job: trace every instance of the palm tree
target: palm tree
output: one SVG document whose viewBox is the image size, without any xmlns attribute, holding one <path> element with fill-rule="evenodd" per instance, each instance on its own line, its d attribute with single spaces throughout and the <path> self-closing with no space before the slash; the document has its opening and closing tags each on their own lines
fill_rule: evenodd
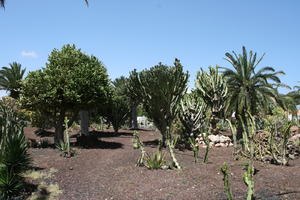
<svg viewBox="0 0 300 200">
<path fill-rule="evenodd" d="M 4 9 L 5 5 L 5 1 L 7 0 L 0 0 L 0 7 L 3 7 Z M 88 0 L 85 0 L 85 2 L 87 5 L 88 7 Z"/>
<path fill-rule="evenodd" d="M 234 51 L 230 54 L 231 53 L 226 53 L 226 60 L 232 64 L 233 69 L 222 67 L 225 71 L 223 72 L 228 84 L 229 92 L 226 109 L 226 110 L 231 112 L 229 113 L 235 112 L 236 116 L 245 117 L 245 113 L 249 112 L 251 115 L 255 115 L 265 111 L 268 109 L 270 104 L 278 104 L 278 91 L 274 86 L 279 86 L 283 85 L 277 75 L 281 75 L 286 74 L 282 71 L 277 72 L 271 67 L 265 67 L 261 69 L 256 72 L 256 68 L 261 61 L 263 59 L 264 55 L 257 59 L 257 54 L 250 51 L 248 55 L 245 47 L 242 47 L 242 54 L 237 55 Z"/>
<path fill-rule="evenodd" d="M 24 74 L 26 70 L 21 68 L 21 64 L 17 63 L 18 62 L 9 63 L 10 67 L 2 67 L 2 69 L 0 71 L 0 90 L 4 90 L 9 91 L 10 95 L 10 97 L 14 98 L 18 98 L 21 86 L 21 81 L 23 78 Z"/>
<path fill-rule="evenodd" d="M 0 7 L 5 7 L 5 0 L 0 0 Z"/>
</svg>

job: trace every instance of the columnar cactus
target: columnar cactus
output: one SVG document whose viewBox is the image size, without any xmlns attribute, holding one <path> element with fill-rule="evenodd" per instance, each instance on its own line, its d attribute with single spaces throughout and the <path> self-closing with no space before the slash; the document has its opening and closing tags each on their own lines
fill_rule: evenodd
<svg viewBox="0 0 300 200">
<path fill-rule="evenodd" d="M 139 135 L 138 137 L 138 132 L 136 131 L 134 131 L 133 136 L 132 143 L 133 141 L 133 148 L 135 149 L 139 149 L 141 151 L 141 155 L 138 159 L 136 166 L 143 166 L 144 164 L 144 160 L 146 153 L 146 151 L 144 149 L 144 145 L 140 140 Z"/>
<path fill-rule="evenodd" d="M 181 169 L 181 167 L 175 156 L 175 154 L 173 150 L 175 148 L 178 138 L 179 137 L 172 137 L 168 126 L 167 128 L 167 141 L 166 139 L 167 146 L 169 150 L 170 155 L 172 159 L 174 165 L 177 169 Z"/>
<path fill-rule="evenodd" d="M 179 114 L 179 118 L 184 127 L 186 132 L 188 132 L 189 136 L 195 138 L 198 136 L 200 128 L 202 127 L 205 121 L 207 105 L 197 97 L 195 93 L 190 93 L 192 94 L 187 94 L 182 98 L 181 103 L 181 109 Z"/>
<path fill-rule="evenodd" d="M 233 200 L 233 197 L 231 188 L 230 177 L 230 173 L 229 168 L 227 163 L 225 162 L 222 167 L 221 170 L 221 171 L 223 175 L 224 188 L 227 196 L 227 200 Z"/>
<path fill-rule="evenodd" d="M 254 167 L 252 162 L 251 162 L 247 164 L 245 170 L 247 171 L 244 173 L 243 180 L 245 184 L 246 184 L 248 189 L 247 192 L 247 198 L 245 199 L 250 200 L 254 200 L 254 177 L 253 179 L 254 173 Z"/>
<path fill-rule="evenodd" d="M 224 108 L 228 90 L 225 80 L 223 76 L 219 74 L 218 70 L 218 66 L 214 67 L 209 67 L 209 72 L 207 72 L 202 69 L 198 72 L 196 82 L 196 90 L 201 98 L 203 99 L 206 104 L 210 107 L 212 115 L 210 121 L 213 134 L 214 133 L 216 133 L 216 125 L 219 120 L 220 115 Z"/>
<path fill-rule="evenodd" d="M 189 142 L 191 146 L 193 153 L 195 163 L 197 163 L 199 155 L 199 145 L 195 138 L 191 137 L 189 138 Z"/>
<path fill-rule="evenodd" d="M 167 66 L 160 63 L 153 67 L 148 70 L 144 70 L 141 72 L 133 74 L 138 82 L 139 87 L 136 88 L 140 91 L 136 91 L 141 95 L 143 105 L 146 111 L 153 121 L 155 126 L 157 127 L 162 135 L 163 145 L 165 145 L 167 133 L 167 127 L 170 127 L 173 121 L 176 117 L 179 111 L 179 104 L 181 99 L 185 93 L 187 88 L 188 74 L 183 71 L 183 67 L 178 59 L 175 59 L 174 66 Z"/>
</svg>

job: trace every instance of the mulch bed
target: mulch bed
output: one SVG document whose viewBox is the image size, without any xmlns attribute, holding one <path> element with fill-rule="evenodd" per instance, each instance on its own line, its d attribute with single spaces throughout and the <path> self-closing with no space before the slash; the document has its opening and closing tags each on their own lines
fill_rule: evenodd
<svg viewBox="0 0 300 200">
<path fill-rule="evenodd" d="M 233 149 L 229 147 L 214 148 L 209 152 L 209 164 L 198 163 L 194 163 L 193 154 L 190 150 L 182 151 L 176 150 L 176 156 L 180 163 L 184 167 L 182 171 L 174 170 L 149 170 L 143 167 L 135 167 L 136 161 L 141 152 L 132 148 L 132 131 L 122 130 L 118 134 L 114 134 L 110 129 L 103 132 L 94 132 L 96 142 L 91 146 L 87 146 L 84 148 L 75 147 L 78 154 L 74 157 L 70 158 L 61 157 L 58 150 L 51 148 L 37 149 L 39 148 L 31 148 L 30 153 L 34 162 L 34 166 L 42 170 L 46 171 L 52 168 L 58 169 L 50 181 L 58 184 L 63 193 L 59 197 L 59 199 L 66 200 L 79 200 L 83 199 L 96 200 L 104 199 L 137 200 L 148 199 L 150 200 L 185 199 L 189 200 L 194 199 L 226 199 L 223 187 L 222 174 L 219 169 L 224 162 L 228 162 L 231 170 L 232 176 L 231 176 L 234 199 L 245 199 L 247 189 L 242 180 L 243 168 L 245 160 L 234 161 L 232 154 Z M 281 199 L 300 200 L 300 159 L 290 161 L 290 166 L 286 167 L 260 163 L 254 163 L 258 172 L 255 176 L 255 190 L 257 199 L 264 199 L 277 200 Z M 147 151 L 152 152 L 156 150 L 156 141 L 160 134 L 152 131 L 142 130 L 140 133 L 141 140 L 145 142 Z M 32 139 L 36 137 L 34 128 L 27 128 L 25 131 L 26 136 Z M 201 149 L 200 154 L 202 160 L 205 150 Z M 46 135 L 51 139 L 52 135 Z"/>
</svg>

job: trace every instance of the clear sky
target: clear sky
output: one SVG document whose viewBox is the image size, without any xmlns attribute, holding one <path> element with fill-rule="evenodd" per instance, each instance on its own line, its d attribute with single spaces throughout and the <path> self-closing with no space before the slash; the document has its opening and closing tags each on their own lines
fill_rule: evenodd
<svg viewBox="0 0 300 200">
<path fill-rule="evenodd" d="M 281 77 L 282 81 L 291 86 L 299 85 L 300 59 L 300 0 L 172 0 L 90 0 L 90 6 L 86 6 L 83 0 L 6 0 L 6 10 L 0 9 L 0 67 L 5 66 L 14 61 L 20 62 L 29 72 L 44 67 L 48 56 L 53 48 L 60 48 L 65 44 L 72 43 L 87 53 L 97 56 L 106 66 L 111 79 L 117 78 L 122 75 L 128 76 L 129 72 L 135 68 L 139 70 L 150 67 L 160 62 L 171 65 L 175 57 L 180 59 L 186 70 L 190 72 L 190 86 L 193 86 L 196 73 L 201 67 L 206 68 L 211 65 L 231 66 L 224 59 L 224 54 L 233 50 L 240 53 L 243 45 L 261 55 L 266 53 L 260 67 L 271 66 L 278 70 L 282 70 L 287 74 Z"/>
</svg>

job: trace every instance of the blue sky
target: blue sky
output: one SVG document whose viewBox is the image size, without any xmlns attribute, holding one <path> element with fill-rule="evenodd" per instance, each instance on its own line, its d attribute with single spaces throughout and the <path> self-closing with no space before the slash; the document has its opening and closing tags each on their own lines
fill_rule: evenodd
<svg viewBox="0 0 300 200">
<path fill-rule="evenodd" d="M 282 70 L 287 74 L 281 77 L 282 81 L 291 86 L 299 85 L 300 49 L 300 1 L 296 0 L 225 0 L 108 0 L 90 0 L 89 8 L 84 4 L 84 0 L 7 0 L 6 9 L 0 9 L 0 67 L 5 66 L 14 61 L 20 62 L 29 72 L 44 67 L 49 53 L 55 48 L 60 48 L 65 44 L 72 43 L 87 53 L 97 56 L 106 66 L 111 79 L 127 74 L 135 68 L 139 70 L 150 67 L 160 62 L 171 65 L 176 57 L 180 59 L 186 70 L 190 72 L 190 86 L 193 86 L 196 73 L 201 67 L 206 68 L 211 65 L 231 66 L 224 59 L 224 54 L 233 50 L 240 53 L 243 45 L 261 55 L 266 53 L 260 67 L 271 66 L 278 70 Z"/>
</svg>

